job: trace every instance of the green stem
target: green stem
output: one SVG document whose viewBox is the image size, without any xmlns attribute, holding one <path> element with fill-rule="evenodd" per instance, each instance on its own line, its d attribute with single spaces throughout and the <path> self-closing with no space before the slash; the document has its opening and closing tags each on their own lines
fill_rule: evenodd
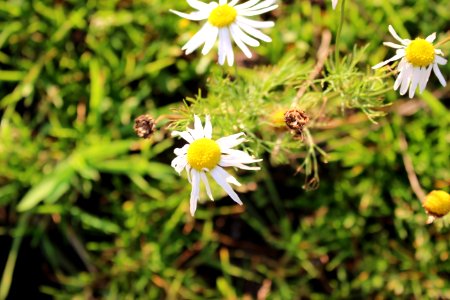
<svg viewBox="0 0 450 300">
<path fill-rule="evenodd" d="M 338 68 L 339 64 L 339 46 L 341 35 L 343 25 L 344 21 L 345 13 L 345 0 L 341 0 L 341 5 L 340 18 L 338 27 L 336 35 L 335 46 L 335 60 L 336 68 Z"/>
<path fill-rule="evenodd" d="M 12 281 L 15 266 L 20 246 L 21 242 L 26 230 L 30 214 L 27 213 L 20 216 L 17 228 L 14 232 L 14 238 L 12 246 L 7 259 L 6 265 L 4 269 L 0 284 L 0 300 L 4 300 L 8 295 Z"/>
</svg>

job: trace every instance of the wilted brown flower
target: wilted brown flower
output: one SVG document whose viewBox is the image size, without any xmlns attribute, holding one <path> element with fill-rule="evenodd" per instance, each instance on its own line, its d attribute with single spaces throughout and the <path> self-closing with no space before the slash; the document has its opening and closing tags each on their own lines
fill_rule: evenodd
<svg viewBox="0 0 450 300">
<path fill-rule="evenodd" d="M 135 119 L 134 130 L 135 132 L 139 137 L 147 139 L 148 138 L 154 133 L 156 129 L 156 125 L 154 119 L 149 115 L 141 115 Z"/>
<path fill-rule="evenodd" d="M 294 131 L 295 134 L 298 135 L 303 136 L 303 130 L 304 126 L 308 123 L 309 119 L 308 115 L 304 111 L 296 109 L 291 109 L 287 111 L 286 111 L 284 115 L 284 119 L 287 127 Z"/>
</svg>

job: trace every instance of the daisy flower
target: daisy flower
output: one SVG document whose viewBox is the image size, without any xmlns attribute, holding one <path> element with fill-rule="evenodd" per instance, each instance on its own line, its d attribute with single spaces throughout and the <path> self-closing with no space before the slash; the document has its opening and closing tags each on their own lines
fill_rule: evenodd
<svg viewBox="0 0 450 300">
<path fill-rule="evenodd" d="M 332 5 L 333 9 L 335 9 L 337 5 L 338 1 L 339 0 L 332 0 Z"/>
<path fill-rule="evenodd" d="M 389 47 L 396 49 L 396 55 L 387 60 L 380 63 L 371 68 L 377 69 L 393 61 L 401 59 L 398 65 L 397 69 L 399 73 L 394 85 L 394 90 L 400 89 L 400 94 L 405 95 L 409 87 L 409 98 L 413 97 L 418 86 L 421 94 L 424 90 L 428 81 L 432 70 L 433 70 L 442 86 L 446 87 L 446 82 L 438 66 L 446 64 L 447 60 L 442 57 L 443 53 L 440 49 L 436 49 L 432 44 L 436 37 L 436 32 L 423 39 L 418 37 L 414 40 L 404 39 L 400 38 L 391 25 L 389 25 L 389 32 L 400 44 L 389 42 L 382 43 Z"/>
<path fill-rule="evenodd" d="M 200 118 L 194 114 L 194 129 L 189 128 L 185 131 L 174 131 L 172 135 L 181 137 L 188 143 L 181 148 L 177 148 L 173 151 L 177 156 L 170 164 L 179 174 L 185 169 L 192 187 L 190 198 L 190 209 L 191 215 L 194 215 L 199 198 L 200 182 L 201 180 L 205 186 L 207 194 L 212 201 L 213 198 L 206 174 L 209 173 L 213 178 L 235 202 L 242 205 L 242 202 L 229 183 L 240 186 L 239 182 L 222 167 L 235 167 L 247 170 L 259 170 L 259 167 L 252 167 L 245 165 L 261 161 L 261 159 L 256 159 L 244 152 L 233 148 L 246 140 L 241 138 L 244 134 L 243 132 L 220 138 L 215 141 L 211 139 L 212 135 L 212 126 L 208 114 L 205 120 L 205 125 L 203 128 Z"/>
<path fill-rule="evenodd" d="M 252 53 L 247 46 L 256 47 L 260 45 L 258 39 L 267 42 L 271 42 L 271 38 L 260 31 L 259 29 L 273 27 L 275 22 L 269 21 L 258 21 L 247 18 L 248 17 L 259 15 L 276 9 L 279 6 L 275 4 L 276 0 L 251 0 L 241 4 L 237 4 L 240 0 L 231 0 L 228 4 L 226 0 L 220 0 L 216 2 L 205 3 L 197 0 L 187 0 L 188 4 L 197 11 L 187 14 L 173 10 L 169 10 L 179 16 L 187 19 L 196 21 L 207 20 L 203 26 L 182 48 L 187 55 L 203 45 L 202 54 L 205 55 L 210 52 L 218 38 L 218 56 L 219 64 L 223 65 L 226 59 L 230 67 L 234 62 L 234 55 L 232 45 L 232 40 L 242 51 L 248 58 L 252 58 Z"/>
</svg>

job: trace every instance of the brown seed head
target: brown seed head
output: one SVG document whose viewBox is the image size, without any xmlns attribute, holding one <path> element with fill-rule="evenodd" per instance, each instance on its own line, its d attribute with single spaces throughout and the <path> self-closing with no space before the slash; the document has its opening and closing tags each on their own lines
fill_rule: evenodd
<svg viewBox="0 0 450 300">
<path fill-rule="evenodd" d="M 147 139 L 148 138 L 154 133 L 156 129 L 156 125 L 154 119 L 149 115 L 141 115 L 135 119 L 134 130 L 135 132 L 139 137 Z"/>
<path fill-rule="evenodd" d="M 309 119 L 308 115 L 304 111 L 296 109 L 291 109 L 285 112 L 284 116 L 285 122 L 287 127 L 294 131 L 297 134 L 302 134 L 302 131 L 305 125 L 308 123 Z"/>
</svg>

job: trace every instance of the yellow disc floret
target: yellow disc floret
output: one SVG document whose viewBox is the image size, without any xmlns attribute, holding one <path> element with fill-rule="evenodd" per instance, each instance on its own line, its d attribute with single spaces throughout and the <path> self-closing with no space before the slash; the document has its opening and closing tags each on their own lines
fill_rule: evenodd
<svg viewBox="0 0 450 300">
<path fill-rule="evenodd" d="M 220 160 L 221 156 L 221 151 L 219 145 L 214 141 L 210 139 L 206 138 L 198 139 L 191 143 L 187 151 L 187 160 L 190 166 L 199 171 L 205 168 L 211 170 L 216 167 Z"/>
<path fill-rule="evenodd" d="M 444 191 L 440 190 L 434 190 L 427 195 L 423 204 L 423 206 L 428 214 L 435 217 L 442 217 L 450 212 L 450 195 Z"/>
<path fill-rule="evenodd" d="M 410 63 L 415 67 L 423 67 L 428 66 L 434 61 L 435 55 L 435 49 L 433 45 L 429 42 L 421 38 L 417 38 L 409 44 L 406 49 L 406 60 Z"/>
<path fill-rule="evenodd" d="M 218 27 L 224 27 L 229 25 L 234 22 L 235 18 L 236 20 L 237 13 L 236 9 L 226 4 L 217 7 L 213 9 L 208 18 L 208 20 L 213 26 Z"/>
</svg>

